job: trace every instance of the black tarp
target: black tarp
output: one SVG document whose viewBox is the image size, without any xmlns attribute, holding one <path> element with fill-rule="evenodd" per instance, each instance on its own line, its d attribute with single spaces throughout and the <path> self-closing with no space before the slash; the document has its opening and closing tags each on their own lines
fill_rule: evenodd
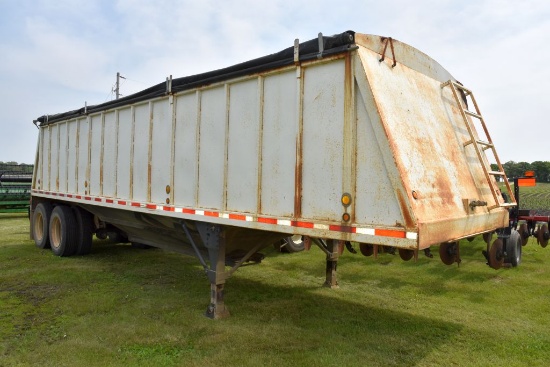
<svg viewBox="0 0 550 367">
<path fill-rule="evenodd" d="M 294 64 L 294 47 L 289 47 L 279 52 L 248 61 L 225 68 L 190 76 L 173 79 L 171 91 L 175 93 L 246 75 Z M 34 121 L 41 126 L 56 122 L 127 105 L 165 95 L 167 90 L 165 81 L 137 93 L 115 100 L 104 103 L 62 113 L 41 116 Z M 304 61 L 348 51 L 354 43 L 354 31 L 347 31 L 343 33 L 323 38 L 323 51 L 320 56 L 319 39 L 317 38 L 299 44 L 299 60 Z"/>
</svg>

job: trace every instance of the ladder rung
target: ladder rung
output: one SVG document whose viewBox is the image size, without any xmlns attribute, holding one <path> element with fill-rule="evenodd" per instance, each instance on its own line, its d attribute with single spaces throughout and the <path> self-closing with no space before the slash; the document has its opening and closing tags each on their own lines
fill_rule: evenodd
<svg viewBox="0 0 550 367">
<path fill-rule="evenodd" d="M 441 88 L 443 88 L 446 86 L 451 84 L 456 88 L 460 89 L 465 92 L 466 95 L 468 95 L 472 94 L 471 90 L 470 90 L 466 88 L 460 84 L 451 80 L 441 84 Z"/>
<path fill-rule="evenodd" d="M 487 208 L 490 211 L 497 208 L 508 208 L 517 206 L 517 204 L 515 203 L 504 203 L 502 204 L 494 205 Z"/>
<path fill-rule="evenodd" d="M 476 143 L 480 145 L 482 145 L 485 147 L 482 149 L 486 150 L 485 149 L 493 148 L 493 144 L 480 140 L 475 140 Z M 466 146 L 473 143 L 473 140 L 469 140 L 462 145 L 465 146 Z"/>
<path fill-rule="evenodd" d="M 484 150 L 492 149 L 498 164 L 498 157 L 490 138 L 487 132 L 484 120 L 479 111 L 475 102 L 472 91 L 452 80 L 448 80 L 447 82 L 441 84 L 442 89 L 447 86 L 451 86 L 456 104 L 459 106 L 463 106 L 459 96 L 456 90 L 462 91 L 463 97 L 470 95 L 475 107 L 476 112 L 472 112 L 466 108 L 463 109 L 461 114 L 463 118 L 469 133 L 471 139 L 463 143 L 464 147 L 476 143 L 475 149 L 479 160 L 483 168 L 483 171 L 488 179 L 488 175 L 506 177 L 504 170 L 500 171 L 491 171 L 484 163 Z M 491 184 L 491 190 L 496 204 L 487 208 L 489 211 L 498 208 L 508 208 L 517 206 L 517 203 L 500 203 L 501 199 L 499 190 Z M 473 123 L 470 119 L 466 118 L 466 115 L 479 119 L 482 126 L 486 133 L 486 137 L 489 141 L 478 140 L 475 131 L 475 127 L 471 126 Z M 508 184 L 507 185 L 507 190 L 511 197 L 515 197 Z M 499 169 L 501 169 L 499 162 Z"/>
<path fill-rule="evenodd" d="M 464 109 L 464 113 L 473 117 L 477 118 L 481 120 L 483 119 L 482 116 L 476 113 L 470 111 L 466 109 Z"/>
<path fill-rule="evenodd" d="M 476 140 L 476 144 L 477 143 L 484 146 L 488 148 L 492 148 L 493 146 L 494 145 L 490 143 L 485 141 L 480 140 Z"/>
</svg>

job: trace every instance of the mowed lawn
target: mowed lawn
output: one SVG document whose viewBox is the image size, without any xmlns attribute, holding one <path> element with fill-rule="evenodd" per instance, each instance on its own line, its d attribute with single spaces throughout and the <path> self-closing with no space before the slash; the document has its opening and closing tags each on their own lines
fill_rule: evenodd
<svg viewBox="0 0 550 367">
<path fill-rule="evenodd" d="M 481 239 L 461 242 L 462 265 L 446 266 L 439 261 L 436 247 L 433 260 L 420 255 L 418 262 L 403 262 L 399 257 L 385 254 L 375 259 L 345 252 L 338 265 L 340 289 L 333 290 L 322 287 L 325 270 L 324 254 L 318 249 L 296 254 L 280 254 L 269 248 L 262 264 L 240 268 L 226 284 L 226 302 L 232 314 L 228 319 L 213 321 L 202 316 L 209 301 L 209 284 L 197 259 L 156 249 L 138 250 L 126 245 L 95 241 L 91 254 L 85 257 L 57 258 L 50 251 L 37 249 L 29 239 L 27 218 L 23 215 L 3 214 L 0 218 L 0 366 L 397 366 L 550 366 L 550 246 L 543 250 L 532 237 L 523 251 L 523 262 L 518 268 L 493 270 L 486 265 L 481 251 L 485 246 Z"/>
</svg>

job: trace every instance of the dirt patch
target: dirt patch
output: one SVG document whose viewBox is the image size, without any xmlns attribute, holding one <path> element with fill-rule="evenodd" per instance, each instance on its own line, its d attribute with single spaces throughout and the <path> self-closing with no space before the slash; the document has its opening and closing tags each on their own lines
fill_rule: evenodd
<svg viewBox="0 0 550 367">
<path fill-rule="evenodd" d="M 0 292 L 8 292 L 17 297 L 21 299 L 21 300 L 34 306 L 37 306 L 45 302 L 46 300 L 56 296 L 61 290 L 61 287 L 56 285 L 46 284 L 40 284 L 32 285 L 22 284 L 8 284 L 0 285 Z"/>
</svg>

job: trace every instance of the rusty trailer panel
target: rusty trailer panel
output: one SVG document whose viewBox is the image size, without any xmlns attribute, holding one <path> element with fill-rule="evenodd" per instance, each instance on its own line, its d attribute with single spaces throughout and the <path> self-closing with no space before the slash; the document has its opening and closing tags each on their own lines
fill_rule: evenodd
<svg viewBox="0 0 550 367">
<path fill-rule="evenodd" d="M 486 181 L 481 164 L 475 159 L 473 150 L 465 149 L 463 144 L 467 139 L 466 127 L 459 112 L 462 107 L 455 104 L 449 90 L 441 89 L 441 84 L 454 79 L 441 66 L 417 50 L 394 40 L 392 46 L 395 63 L 390 59 L 380 63 L 381 47 L 385 44 L 384 39 L 373 36 L 356 35 L 356 42 L 367 46 L 359 49 L 361 64 L 368 86 L 359 87 L 374 118 L 379 121 L 378 142 L 386 143 L 393 156 L 385 158 L 395 165 L 395 179 L 401 182 L 396 188 L 398 200 L 405 217 L 412 219 L 412 224 L 418 228 L 420 250 L 435 243 L 447 242 L 466 237 L 466 233 L 474 234 L 487 231 L 487 227 L 500 228 L 508 226 L 508 212 L 505 208 L 490 211 L 486 208 L 478 208 L 473 212 L 464 206 L 464 200 L 473 199 L 489 202 L 493 200 L 490 187 L 496 183 Z"/>
<path fill-rule="evenodd" d="M 474 158 L 473 151 L 462 145 L 467 139 L 466 129 L 450 91 L 441 88 L 441 84 L 454 78 L 430 57 L 396 40 L 356 33 L 353 46 L 338 54 L 228 80 L 182 92 L 41 125 L 39 166 L 34 195 L 46 197 L 61 194 L 71 201 L 87 204 L 85 197 L 93 198 L 93 203 L 115 208 L 274 232 L 418 249 L 506 226 L 507 209 L 489 210 L 485 207 L 469 210 L 464 200 L 491 201 L 490 183 L 484 178 L 482 167 Z M 340 200 L 344 193 L 351 194 L 352 204 L 346 207 Z M 116 202 L 134 203 L 120 207 Z M 249 216 L 253 220 L 234 220 Z M 217 215 L 196 215 L 203 212 Z"/>
<path fill-rule="evenodd" d="M 502 199 L 493 176 L 505 174 L 490 171 L 485 149 L 495 152 L 493 142 L 482 142 L 483 134 L 474 127 L 478 113 L 465 113 L 467 96 L 454 77 L 433 59 L 412 47 L 391 38 L 348 32 L 309 41 L 272 55 L 218 71 L 171 80 L 120 100 L 36 119 L 35 123 L 40 127 L 35 174 L 32 187 L 33 211 L 45 217 L 50 204 L 75 206 L 95 215 L 96 221 L 122 232 L 127 241 L 147 244 L 197 256 L 204 266 L 210 258 L 209 274 L 214 295 L 223 293 L 222 254 L 245 253 L 236 267 L 262 248 L 293 234 L 312 238 L 327 254 L 327 269 L 335 269 L 335 260 L 346 242 L 395 247 L 404 251 L 404 258 L 411 258 L 409 250 L 419 250 L 509 226 L 507 206 L 515 205 Z M 214 315 L 225 315 L 224 302 L 213 298 Z M 327 270 L 327 282 L 335 287 L 334 273 Z M 456 86 L 461 90 L 463 100 L 458 99 Z"/>
</svg>

